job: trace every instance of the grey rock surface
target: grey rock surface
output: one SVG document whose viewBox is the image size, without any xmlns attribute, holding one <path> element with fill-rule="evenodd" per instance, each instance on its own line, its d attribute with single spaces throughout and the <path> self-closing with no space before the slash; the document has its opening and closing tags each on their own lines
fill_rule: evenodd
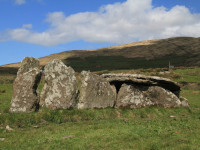
<svg viewBox="0 0 200 150">
<path fill-rule="evenodd" d="M 117 108 L 137 108 L 145 106 L 161 106 L 167 108 L 185 106 L 183 107 L 188 107 L 189 105 L 187 99 L 180 97 L 180 87 L 177 83 L 170 80 L 166 78 L 164 78 L 153 76 L 148 76 L 137 74 L 102 74 L 104 75 L 100 75 L 107 80 L 111 85 L 116 87 L 117 93 L 116 105 L 114 106 Z"/>
<path fill-rule="evenodd" d="M 131 85 L 123 84 L 120 89 L 118 93 L 117 99 L 115 107 L 118 108 L 139 108 L 145 106 L 149 106 L 153 105 L 153 104 L 150 99 L 147 96 L 146 97 L 144 92 L 146 91 L 148 87 L 135 86 Z"/>
<path fill-rule="evenodd" d="M 11 101 L 10 112 L 16 113 L 23 112 L 31 112 L 36 111 L 39 107 L 39 97 L 37 89 L 41 76 L 41 72 L 39 68 L 39 61 L 36 59 L 31 57 L 27 57 L 23 59 L 20 69 L 18 71 L 17 76 L 13 84 L 13 96 Z"/>
<path fill-rule="evenodd" d="M 40 68 L 40 64 L 39 60 L 32 57 L 25 57 L 21 63 L 21 66 L 18 71 L 17 74 L 22 74 L 32 70 L 32 69 L 37 68 L 39 69 Z"/>
<path fill-rule="evenodd" d="M 158 86 L 163 87 L 163 88 L 168 90 L 175 94 L 178 98 L 179 97 L 180 91 L 180 86 L 175 82 L 170 80 L 170 79 L 154 76 L 147 76 L 139 74 L 102 74 L 104 75 L 100 75 L 104 78 L 109 82 L 114 84 L 119 83 L 128 83 L 144 85 L 153 86 Z"/>
<path fill-rule="evenodd" d="M 78 109 L 96 108 L 100 108 L 113 107 L 116 96 L 115 89 L 112 89 L 115 87 L 111 87 L 111 85 L 103 78 L 90 72 L 84 71 L 82 71 L 81 74 L 82 78 L 80 90 L 80 94 L 79 98 Z"/>
<path fill-rule="evenodd" d="M 44 69 L 45 77 L 45 84 L 42 90 L 41 94 L 40 105 L 44 106 L 51 109 L 67 109 L 74 108 L 76 104 L 78 91 L 77 84 L 76 75 L 75 77 L 75 72 L 71 67 L 67 67 L 61 60 L 54 60 L 50 62 L 50 63 L 46 65 Z"/>
<path fill-rule="evenodd" d="M 181 104 L 183 107 L 189 107 L 189 104 L 187 99 L 181 96 L 180 98 Z"/>
<path fill-rule="evenodd" d="M 123 84 L 119 91 L 115 108 L 138 108 L 146 106 L 160 106 L 166 108 L 179 107 L 181 106 L 181 102 L 179 98 L 173 93 L 170 91 L 164 89 L 164 88 L 156 86 L 147 86 L 135 85 L 131 85 Z"/>
<path fill-rule="evenodd" d="M 165 108 L 181 107 L 179 106 L 181 106 L 181 102 L 179 98 L 173 93 L 170 91 L 158 86 L 150 86 L 146 92 L 145 93 L 146 96 L 152 101 L 153 105 L 157 106 L 161 106 Z"/>
</svg>

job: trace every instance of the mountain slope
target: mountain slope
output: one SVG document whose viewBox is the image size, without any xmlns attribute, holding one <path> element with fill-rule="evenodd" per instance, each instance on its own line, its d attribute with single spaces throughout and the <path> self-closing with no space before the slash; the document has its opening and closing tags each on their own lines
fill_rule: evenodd
<svg viewBox="0 0 200 150">
<path fill-rule="evenodd" d="M 184 67 L 193 66 L 200 66 L 200 38 L 184 37 L 177 37 L 173 38 L 158 40 L 144 41 L 132 43 L 116 46 L 111 47 L 107 47 L 95 50 L 80 50 L 68 51 L 56 54 L 55 54 L 40 58 L 41 65 L 44 66 L 50 61 L 54 59 L 61 59 L 64 63 L 73 67 L 76 71 L 87 70 L 93 71 L 104 70 L 126 69 L 147 68 L 167 67 L 170 60 L 172 65 L 179 66 L 186 66 Z M 19 63 L 14 64 L 6 65 L 2 67 L 19 67 Z"/>
</svg>

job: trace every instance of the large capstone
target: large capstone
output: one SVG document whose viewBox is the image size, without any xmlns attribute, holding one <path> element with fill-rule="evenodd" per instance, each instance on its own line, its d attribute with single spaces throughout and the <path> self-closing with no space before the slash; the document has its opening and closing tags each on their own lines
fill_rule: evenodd
<svg viewBox="0 0 200 150">
<path fill-rule="evenodd" d="M 114 106 L 117 108 L 137 108 L 145 106 L 161 106 L 166 108 L 177 107 L 181 106 L 188 107 L 189 105 L 187 99 L 183 98 L 179 96 L 180 91 L 180 87 L 177 84 L 177 83 L 165 78 L 163 78 L 152 76 L 147 76 L 136 74 L 105 74 L 101 76 L 106 79 L 113 86 L 115 86 L 117 93 L 116 105 Z"/>
<path fill-rule="evenodd" d="M 121 86 L 124 83 L 139 85 L 150 86 L 158 86 L 170 91 L 176 95 L 178 97 L 179 97 L 180 91 L 180 86 L 175 82 L 170 80 L 170 79 L 154 76 L 147 76 L 139 74 L 103 74 L 102 77 L 104 78 L 112 84 L 119 86 Z M 121 87 L 117 87 L 119 88 Z"/>
<path fill-rule="evenodd" d="M 75 74 L 75 72 L 71 67 L 67 67 L 61 60 L 54 60 L 47 64 L 44 69 L 45 79 L 45 84 L 42 90 L 41 95 L 40 105 L 44 106 L 51 109 L 67 109 L 74 108 L 76 104 L 77 100 L 78 90 L 77 86 L 77 82 Z"/>
<path fill-rule="evenodd" d="M 103 78 L 90 72 L 84 71 L 81 72 L 82 82 L 81 80 L 80 94 L 78 106 L 78 109 L 95 108 L 100 108 L 113 107 L 116 95 L 115 88 L 111 87 L 111 85 Z"/>
<path fill-rule="evenodd" d="M 41 76 L 41 72 L 39 68 L 40 68 L 39 64 L 39 60 L 36 59 L 31 57 L 27 57 L 23 59 L 20 69 L 18 71 L 17 76 L 13 84 L 13 96 L 11 101 L 10 112 L 17 112 L 15 113 L 22 112 L 31 112 L 36 111 L 39 107 L 39 97 L 37 89 Z"/>
</svg>

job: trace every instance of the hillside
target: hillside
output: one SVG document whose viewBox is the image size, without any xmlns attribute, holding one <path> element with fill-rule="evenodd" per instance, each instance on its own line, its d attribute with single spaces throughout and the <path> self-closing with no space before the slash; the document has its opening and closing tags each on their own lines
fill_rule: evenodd
<svg viewBox="0 0 200 150">
<path fill-rule="evenodd" d="M 177 67 L 184 66 L 182 67 L 200 66 L 200 38 L 184 37 L 177 37 L 175 38 L 171 38 L 167 39 L 157 40 L 144 41 L 132 43 L 116 46 L 111 47 L 107 47 L 95 50 L 80 50 L 68 51 L 56 54 L 53 54 L 45 57 L 39 58 L 42 66 L 46 65 L 50 61 L 54 59 L 61 59 L 66 64 L 73 67 L 76 71 L 87 70 L 93 71 L 106 70 L 128 69 L 147 68 L 156 68 L 167 67 L 169 62 L 173 65 Z M 3 67 L 19 67 L 20 63 L 11 64 L 2 66 Z"/>
</svg>

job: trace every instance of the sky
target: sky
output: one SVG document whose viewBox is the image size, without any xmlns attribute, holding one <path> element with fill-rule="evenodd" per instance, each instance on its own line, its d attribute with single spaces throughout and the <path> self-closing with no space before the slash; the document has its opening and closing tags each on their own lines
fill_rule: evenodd
<svg viewBox="0 0 200 150">
<path fill-rule="evenodd" d="M 110 46 L 146 40 L 160 39 L 179 36 L 196 37 L 200 37 L 200 0 L 72 0 L 74 1 L 66 0 L 0 0 L 0 65 L 8 64 L 12 63 L 19 62 L 25 57 L 30 56 L 37 58 L 60 52 L 72 50 L 90 50 Z"/>
</svg>

